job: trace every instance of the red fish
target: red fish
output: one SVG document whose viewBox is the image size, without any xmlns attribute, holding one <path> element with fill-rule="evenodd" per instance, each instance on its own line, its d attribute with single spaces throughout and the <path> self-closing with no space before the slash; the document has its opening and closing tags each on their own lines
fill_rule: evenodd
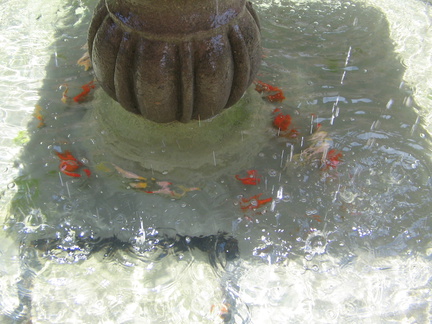
<svg viewBox="0 0 432 324">
<path fill-rule="evenodd" d="M 338 165 L 342 160 L 342 153 L 335 149 L 332 149 L 327 152 L 324 169 L 336 168 Z"/>
<path fill-rule="evenodd" d="M 266 204 L 272 201 L 272 199 L 271 197 L 266 199 L 259 199 L 259 197 L 263 194 L 261 193 L 248 198 L 242 198 L 241 201 L 241 209 L 245 210 L 249 209 L 254 210 L 260 208 L 261 206 Z"/>
<path fill-rule="evenodd" d="M 77 161 L 77 159 L 72 155 L 70 151 L 66 150 L 64 153 L 56 152 L 57 156 L 62 160 L 70 160 Z"/>
<path fill-rule="evenodd" d="M 265 92 L 280 92 L 283 91 L 279 88 L 263 82 L 259 80 L 255 80 L 256 87 L 255 90 L 260 93 Z"/>
<path fill-rule="evenodd" d="M 260 93 L 264 92 L 267 93 L 272 93 L 274 92 L 276 94 L 267 95 L 266 98 L 271 102 L 282 102 L 285 98 L 284 94 L 283 96 L 283 91 L 279 88 L 263 82 L 259 80 L 255 80 L 255 90 Z"/>
<path fill-rule="evenodd" d="M 284 96 L 282 91 L 280 91 L 273 95 L 268 95 L 266 98 L 271 102 L 282 102 L 285 98 L 285 96 Z"/>
<path fill-rule="evenodd" d="M 85 166 L 85 165 L 75 158 L 70 151 L 66 150 L 64 153 L 56 152 L 57 156 L 59 157 L 61 161 L 59 167 L 60 171 L 64 174 L 68 176 L 75 177 L 81 177 L 81 174 L 74 171 L 78 171 L 80 168 Z M 90 177 L 91 173 L 91 171 L 87 168 L 83 168 L 84 173 L 89 177 Z"/>
<path fill-rule="evenodd" d="M 321 216 L 317 214 L 313 214 L 315 215 L 310 215 L 310 217 L 312 217 L 315 221 L 320 222 L 322 222 Z"/>
<path fill-rule="evenodd" d="M 92 89 L 96 88 L 95 87 L 94 81 L 90 81 L 90 82 L 86 84 L 81 87 L 83 90 L 82 92 L 73 98 L 74 101 L 78 103 L 83 102 Z"/>
<path fill-rule="evenodd" d="M 248 185 L 257 185 L 261 180 L 256 170 L 248 170 L 246 171 L 248 175 L 249 176 L 242 178 L 241 179 L 239 175 L 235 175 L 235 178 L 243 183 L 243 184 Z"/>
<path fill-rule="evenodd" d="M 287 138 L 298 138 L 300 134 L 300 132 L 296 129 L 295 128 L 291 129 L 289 132 L 282 134 L 279 135 Z"/>
<path fill-rule="evenodd" d="M 41 128 L 45 126 L 44 118 L 42 114 L 41 113 L 43 109 L 42 108 L 40 105 L 36 105 L 34 110 L 33 115 L 35 118 L 39 120 L 38 128 Z"/>
<path fill-rule="evenodd" d="M 291 116 L 288 114 L 285 115 L 281 113 L 280 113 L 274 118 L 273 123 L 274 126 L 282 131 L 286 131 L 290 125 L 291 123 Z"/>
</svg>

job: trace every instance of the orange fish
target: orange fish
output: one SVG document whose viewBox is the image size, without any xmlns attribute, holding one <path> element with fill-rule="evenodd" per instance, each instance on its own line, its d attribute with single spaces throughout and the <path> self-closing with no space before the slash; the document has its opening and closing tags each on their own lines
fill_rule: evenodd
<svg viewBox="0 0 432 324">
<path fill-rule="evenodd" d="M 287 138 L 295 139 L 293 138 L 298 138 L 300 134 L 300 133 L 297 129 L 293 128 L 294 129 L 288 130 L 290 131 L 283 134 L 281 134 L 279 135 Z"/>
<path fill-rule="evenodd" d="M 242 210 L 249 210 L 247 209 L 254 210 L 260 208 L 261 206 L 266 204 L 272 201 L 272 199 L 271 197 L 266 199 L 259 199 L 259 197 L 263 194 L 261 193 L 248 198 L 242 198 L 241 201 L 241 206 L 240 206 Z"/>
<path fill-rule="evenodd" d="M 85 101 L 86 98 L 90 91 L 96 87 L 94 83 L 94 81 L 90 81 L 89 83 L 85 84 L 81 87 L 83 90 L 82 92 L 73 98 L 74 102 L 80 103 L 81 102 Z"/>
<path fill-rule="evenodd" d="M 85 165 L 75 158 L 70 151 L 66 150 L 64 153 L 56 152 L 57 156 L 59 157 L 61 161 L 59 167 L 60 171 L 64 174 L 73 177 L 81 177 L 81 174 L 74 172 L 79 170 L 80 168 L 85 166 Z M 91 173 L 91 171 L 87 168 L 83 168 L 84 173 L 89 177 L 90 177 Z"/>
<path fill-rule="evenodd" d="M 285 115 L 281 113 L 280 113 L 274 118 L 273 123 L 274 126 L 282 131 L 286 131 L 290 125 L 291 123 L 291 116 L 288 114 Z"/>
<path fill-rule="evenodd" d="M 68 160 L 77 161 L 77 159 L 72 155 L 70 151 L 67 150 L 63 153 L 61 153 L 56 151 L 57 156 L 62 160 Z"/>
<path fill-rule="evenodd" d="M 132 172 L 124 170 L 118 166 L 114 165 L 115 168 L 124 178 L 136 180 L 138 181 L 128 183 L 130 184 L 128 185 L 133 188 L 144 192 L 150 194 L 159 194 L 168 196 L 173 197 L 177 199 L 182 197 L 188 192 L 193 191 L 200 190 L 200 188 L 192 187 L 194 188 L 188 188 L 181 185 L 177 185 L 172 189 L 173 183 L 166 181 L 158 181 L 154 178 L 148 179 L 144 177 L 138 175 Z M 156 189 L 154 190 L 149 190 L 149 187 Z"/>
<path fill-rule="evenodd" d="M 89 54 L 88 50 L 77 62 L 78 65 L 83 66 L 85 71 L 88 71 L 92 66 L 91 60 Z"/>
<path fill-rule="evenodd" d="M 36 105 L 34 110 L 33 115 L 35 118 L 39 120 L 38 128 L 41 128 L 45 126 L 44 118 L 41 112 L 43 110 L 41 106 L 40 105 Z"/>
<path fill-rule="evenodd" d="M 315 215 L 310 215 L 310 217 L 312 217 L 315 221 L 320 222 L 322 222 L 321 216 L 317 214 L 313 214 Z"/>
<path fill-rule="evenodd" d="M 275 94 L 265 96 L 270 102 L 282 102 L 285 98 L 284 94 L 283 96 L 283 91 L 279 88 L 263 82 L 259 80 L 255 80 L 254 82 L 256 87 L 255 88 L 256 91 L 260 93 L 264 92 L 266 93 L 270 93 L 275 92 Z"/>
<path fill-rule="evenodd" d="M 249 176 L 242 178 L 241 179 L 239 175 L 235 175 L 235 178 L 243 183 L 243 184 L 248 185 L 257 185 L 261 180 L 256 170 L 248 170 L 246 171 L 248 175 Z"/>
<path fill-rule="evenodd" d="M 279 88 L 263 82 L 259 80 L 256 80 L 254 81 L 256 86 L 255 90 L 260 93 L 265 92 L 281 92 L 283 91 Z"/>
<path fill-rule="evenodd" d="M 327 152 L 324 169 L 327 170 L 331 168 L 335 169 L 342 160 L 342 156 L 343 156 L 341 152 L 335 149 L 332 149 Z"/>
<path fill-rule="evenodd" d="M 69 90 L 69 88 L 67 84 L 62 84 L 60 87 L 60 88 L 65 87 L 65 90 L 63 91 L 61 101 L 66 104 L 67 104 L 69 100 L 69 96 L 68 98 L 67 94 Z"/>
<path fill-rule="evenodd" d="M 268 95 L 266 98 L 271 102 L 282 102 L 285 98 L 285 96 L 284 96 L 282 91 L 280 91 L 273 95 Z"/>
</svg>

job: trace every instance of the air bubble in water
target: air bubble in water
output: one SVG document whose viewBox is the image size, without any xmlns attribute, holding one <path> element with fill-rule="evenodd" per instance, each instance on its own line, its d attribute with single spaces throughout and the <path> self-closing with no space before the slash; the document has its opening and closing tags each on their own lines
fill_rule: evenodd
<svg viewBox="0 0 432 324">
<path fill-rule="evenodd" d="M 268 172 L 269 176 L 272 177 L 276 177 L 277 175 L 277 171 L 273 169 L 270 169 Z"/>
<path fill-rule="evenodd" d="M 306 253 L 314 255 L 317 254 L 321 254 L 325 253 L 327 244 L 327 240 L 325 235 L 321 231 L 317 231 L 312 233 L 311 233 L 306 240 L 304 249 Z"/>
</svg>

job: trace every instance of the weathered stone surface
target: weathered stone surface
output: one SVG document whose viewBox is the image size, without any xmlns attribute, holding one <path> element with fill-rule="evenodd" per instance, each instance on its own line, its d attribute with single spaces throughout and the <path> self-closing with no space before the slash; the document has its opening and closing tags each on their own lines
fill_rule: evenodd
<svg viewBox="0 0 432 324">
<path fill-rule="evenodd" d="M 237 102 L 254 79 L 260 64 L 261 54 L 259 23 L 251 4 L 243 0 L 157 0 L 101 0 L 96 9 L 89 31 L 89 49 L 96 76 L 103 89 L 128 111 L 142 115 L 150 120 L 162 123 L 174 121 L 188 122 L 192 119 L 209 119 Z"/>
</svg>

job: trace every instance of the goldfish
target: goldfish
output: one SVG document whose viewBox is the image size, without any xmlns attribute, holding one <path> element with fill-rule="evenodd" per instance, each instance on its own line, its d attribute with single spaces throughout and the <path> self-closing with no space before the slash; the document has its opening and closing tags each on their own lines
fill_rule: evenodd
<svg viewBox="0 0 432 324">
<path fill-rule="evenodd" d="M 67 150 L 64 153 L 56 152 L 57 155 L 61 161 L 59 165 L 59 168 L 62 173 L 69 176 L 74 177 L 81 177 L 81 174 L 74 171 L 78 171 L 80 168 L 85 167 L 85 165 L 74 157 L 71 152 Z M 84 173 L 89 177 L 90 177 L 91 173 L 91 171 L 87 168 L 83 168 Z"/>
<path fill-rule="evenodd" d="M 327 153 L 332 145 L 333 141 L 332 139 L 328 137 L 328 133 L 324 131 L 318 131 L 313 134 L 309 140 L 312 142 L 312 145 L 303 151 L 300 155 L 303 159 L 309 160 L 313 157 L 320 154 L 322 155 L 321 158 L 322 163 L 324 164 Z"/>
<path fill-rule="evenodd" d="M 275 92 L 275 94 L 271 94 L 266 96 L 265 98 L 271 102 L 282 102 L 285 98 L 283 91 L 279 88 L 263 82 L 259 80 L 255 80 L 254 82 L 256 86 L 255 90 L 260 93 L 271 93 Z"/>
<path fill-rule="evenodd" d="M 262 199 L 258 199 L 261 197 L 262 193 L 261 193 L 248 198 L 242 198 L 241 200 L 241 204 L 240 208 L 243 210 L 253 210 L 257 209 L 273 200 L 270 196 L 270 198 Z"/>
<path fill-rule="evenodd" d="M 128 171 L 125 170 L 116 165 L 114 165 L 115 169 L 125 178 L 132 179 L 142 180 L 146 181 L 148 179 L 144 177 L 142 177 L 132 172 Z"/>
<path fill-rule="evenodd" d="M 88 51 L 86 51 L 82 57 L 77 61 L 77 65 L 83 66 L 85 71 L 88 71 L 92 66 L 91 60 Z"/>
<path fill-rule="evenodd" d="M 314 220 L 318 222 L 322 222 L 322 219 L 320 215 L 316 214 L 309 216 L 314 219 Z"/>
<path fill-rule="evenodd" d="M 67 84 L 63 84 L 59 87 L 62 88 L 60 87 L 65 87 L 65 90 L 63 91 L 61 101 L 66 104 L 68 103 L 69 99 L 67 95 L 67 94 L 69 90 L 69 88 Z"/>
<path fill-rule="evenodd" d="M 279 88 L 263 82 L 259 80 L 255 80 L 256 87 L 255 90 L 260 93 L 265 92 L 278 92 L 283 91 Z"/>
<path fill-rule="evenodd" d="M 223 303 L 223 304 L 214 305 L 214 304 L 211 306 L 210 313 L 214 314 L 218 313 L 217 314 L 222 320 L 227 319 L 230 315 L 230 309 L 231 305 L 227 303 Z"/>
<path fill-rule="evenodd" d="M 69 161 L 67 160 L 77 161 L 77 159 L 72 155 L 70 151 L 66 150 L 68 151 L 63 152 L 65 153 L 56 152 L 57 156 L 62 160 Z"/>
<path fill-rule="evenodd" d="M 143 189 L 148 187 L 148 184 L 146 182 L 142 181 L 143 182 L 137 182 L 129 183 L 129 184 L 132 188 L 139 189 Z"/>
<path fill-rule="evenodd" d="M 326 170 L 331 169 L 329 168 L 335 169 L 341 161 L 342 157 L 343 156 L 341 152 L 336 150 L 337 149 L 332 149 L 328 151 L 326 156 L 325 158 L 325 162 L 324 169 Z"/>
<path fill-rule="evenodd" d="M 280 113 L 274 118 L 273 123 L 274 126 L 282 131 L 286 131 L 290 125 L 291 123 L 291 116 L 288 114 L 285 115 L 281 113 Z"/>
<path fill-rule="evenodd" d="M 318 124 L 317 131 L 313 134 L 309 140 L 312 142 L 312 145 L 303 151 L 299 156 L 302 159 L 306 161 L 310 161 L 314 158 L 320 158 L 321 162 L 321 169 L 324 170 L 335 169 L 339 164 L 342 160 L 343 156 L 341 152 L 331 147 L 333 146 L 333 140 L 329 137 L 327 132 L 320 130 L 322 125 Z"/>
<path fill-rule="evenodd" d="M 44 118 L 41 112 L 43 109 L 40 105 L 36 105 L 34 110 L 33 115 L 35 118 L 39 120 L 38 128 L 41 128 L 45 126 Z"/>
<path fill-rule="evenodd" d="M 172 183 L 171 182 L 163 181 L 160 181 L 156 182 L 159 187 L 160 185 L 160 189 L 156 190 L 150 190 L 144 191 L 147 193 L 157 194 L 172 195 L 173 193 L 171 189 L 168 187 L 172 185 Z"/>
<path fill-rule="evenodd" d="M 278 92 L 275 94 L 266 96 L 267 99 L 271 102 L 282 102 L 285 98 L 286 100 L 285 96 L 284 96 L 282 91 L 280 89 L 280 92 Z"/>
<path fill-rule="evenodd" d="M 154 182 L 159 186 L 160 186 L 160 189 L 154 190 L 145 190 L 144 192 L 152 194 L 159 194 L 164 195 L 178 199 L 182 197 L 188 192 L 193 191 L 200 190 L 200 188 L 196 187 L 189 188 L 181 185 L 177 185 L 173 187 L 175 188 L 173 189 L 169 188 L 173 185 L 171 182 L 165 181 L 158 181 Z M 179 190 L 174 189 L 178 187 Z"/>
<path fill-rule="evenodd" d="M 282 133 L 279 135 L 287 138 L 298 138 L 300 134 L 300 133 L 297 129 L 293 128 L 288 131 L 289 132 Z"/>
<path fill-rule="evenodd" d="M 96 87 L 94 83 L 94 81 L 90 81 L 89 83 L 85 84 L 81 87 L 83 90 L 82 92 L 73 98 L 73 101 L 79 103 L 85 101 L 87 96 L 90 92 L 90 91 Z"/>
<path fill-rule="evenodd" d="M 273 110 L 273 114 L 279 113 L 274 117 L 273 122 L 273 126 L 278 129 L 278 136 L 282 137 L 291 138 L 296 138 L 299 136 L 299 132 L 297 129 L 293 128 L 289 129 L 292 120 L 290 115 L 281 113 L 281 109 L 277 108 Z"/>
<path fill-rule="evenodd" d="M 138 180 L 127 184 L 132 188 L 137 189 L 146 193 L 153 194 L 159 194 L 164 195 L 178 199 L 184 196 L 188 192 L 193 191 L 200 190 L 200 188 L 194 187 L 189 188 L 181 185 L 176 185 L 172 189 L 173 183 L 166 181 L 158 181 L 154 178 L 147 179 L 132 172 L 123 169 L 116 165 L 114 166 L 117 172 L 125 178 L 129 179 Z"/>
<path fill-rule="evenodd" d="M 181 185 L 175 185 L 173 190 L 169 187 L 173 185 L 171 182 L 165 181 L 156 181 L 156 185 L 160 186 L 160 189 L 154 190 L 145 190 L 144 192 L 152 194 L 159 194 L 164 195 L 178 199 L 182 197 L 188 192 L 193 191 L 199 190 L 201 189 L 197 187 L 193 187 L 189 188 Z M 178 187 L 179 190 L 174 189 Z"/>
<path fill-rule="evenodd" d="M 248 170 L 246 171 L 248 175 L 249 176 L 242 178 L 241 179 L 239 175 L 235 175 L 235 178 L 243 183 L 243 184 L 248 185 L 257 185 L 261 180 L 256 170 Z"/>
<path fill-rule="evenodd" d="M 66 104 L 70 103 L 72 99 L 73 101 L 74 102 L 79 103 L 84 102 L 87 98 L 87 97 L 91 90 L 95 88 L 96 86 L 93 81 L 88 82 L 88 83 L 81 86 L 82 90 L 83 91 L 71 99 L 72 98 L 68 97 L 69 87 L 67 84 L 63 84 L 59 87 L 64 87 L 65 89 L 62 94 L 62 96 L 61 101 Z"/>
</svg>

